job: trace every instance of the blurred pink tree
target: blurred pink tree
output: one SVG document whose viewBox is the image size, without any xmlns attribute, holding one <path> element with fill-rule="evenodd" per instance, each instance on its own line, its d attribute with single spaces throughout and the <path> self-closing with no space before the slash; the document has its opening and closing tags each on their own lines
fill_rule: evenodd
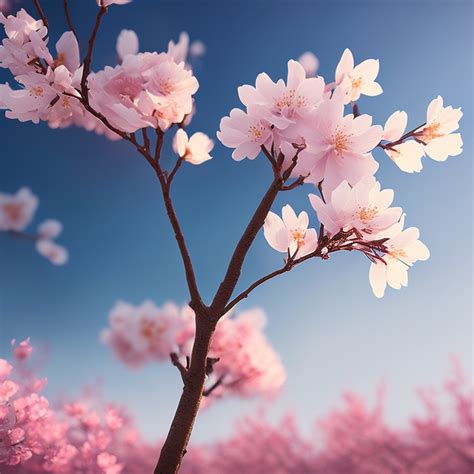
<svg viewBox="0 0 474 474">
<path fill-rule="evenodd" d="M 470 474 L 474 465 L 474 393 L 458 365 L 453 363 L 453 371 L 443 386 L 444 397 L 427 390 L 420 397 L 425 409 L 423 415 L 414 416 L 406 428 L 391 427 L 384 418 L 384 392 L 379 390 L 376 403 L 372 408 L 360 397 L 352 393 L 345 394 L 342 405 L 315 423 L 313 434 L 309 438 L 300 434 L 294 416 L 288 415 L 275 425 L 269 422 L 261 412 L 240 422 L 231 438 L 212 444 L 194 446 L 188 453 L 182 467 L 184 474 L 261 473 L 291 474 L 295 473 L 366 474 L 402 473 L 421 474 Z M 125 409 L 103 401 L 96 394 L 86 391 L 75 400 L 55 406 L 40 394 L 47 381 L 39 377 L 30 361 L 32 349 L 28 340 L 13 347 L 13 364 L 0 358 L 0 464 L 4 474 L 17 473 L 29 474 L 37 472 L 99 474 L 141 474 L 154 470 L 153 454 L 159 446 L 145 442 L 135 427 L 133 419 Z"/>
</svg>

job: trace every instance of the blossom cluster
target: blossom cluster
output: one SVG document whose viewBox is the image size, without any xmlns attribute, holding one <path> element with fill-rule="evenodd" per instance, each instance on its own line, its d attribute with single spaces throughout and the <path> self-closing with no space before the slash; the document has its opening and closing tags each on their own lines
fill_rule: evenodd
<svg viewBox="0 0 474 474">
<path fill-rule="evenodd" d="M 26 233 L 25 229 L 29 226 L 33 219 L 39 204 L 39 198 L 33 194 L 29 188 L 23 187 L 18 190 L 15 194 L 0 193 L 0 232 L 9 232 L 15 235 L 34 241 L 37 251 L 54 265 L 64 265 L 68 260 L 68 253 L 66 249 L 54 241 L 62 233 L 63 227 L 61 223 L 54 219 L 47 219 L 40 223 L 35 234 Z"/>
<path fill-rule="evenodd" d="M 30 360 L 32 349 L 28 339 L 13 347 L 13 366 L 6 360 L 0 358 L 0 468 L 2 473 L 22 473 L 45 472 L 68 474 L 72 472 L 92 474 L 118 474 L 131 471 L 125 468 L 125 459 L 137 468 L 135 472 L 140 472 L 142 465 L 129 451 L 134 451 L 138 457 L 151 449 L 140 437 L 131 419 L 124 410 L 112 404 L 100 402 L 85 392 L 79 400 L 62 403 L 56 408 L 40 393 L 46 384 L 46 380 L 38 378 Z"/>
<path fill-rule="evenodd" d="M 259 395 L 272 396 L 279 390 L 285 381 L 285 371 L 277 355 L 263 333 L 266 321 L 264 313 L 259 308 L 235 314 L 227 314 L 217 327 L 210 349 L 209 357 L 218 360 L 208 372 L 207 390 L 212 387 L 212 398 L 230 395 L 248 396 Z M 137 367 L 149 361 L 168 361 L 173 353 L 185 363 L 186 357 L 190 357 L 195 333 L 194 312 L 189 306 L 178 307 L 175 303 L 167 303 L 161 309 L 148 300 L 137 307 L 120 301 L 112 308 L 109 318 L 109 327 L 101 332 L 101 341 L 108 345 L 122 362 L 132 367 Z"/>
<path fill-rule="evenodd" d="M 245 85 L 238 88 L 239 97 L 246 110 L 234 109 L 221 122 L 218 137 L 223 144 L 234 149 L 232 157 L 236 160 L 256 158 L 262 151 L 269 156 L 284 175 L 295 178 L 294 184 L 314 184 L 320 195 L 310 194 L 309 199 L 321 226 L 319 238 L 315 229 L 309 227 L 309 215 L 304 211 L 297 216 L 289 204 L 282 209 L 282 218 L 270 211 L 265 221 L 264 234 L 271 247 L 288 255 L 288 265 L 294 265 L 300 259 L 311 255 L 326 258 L 336 250 L 357 250 L 363 252 L 372 262 L 369 274 L 371 286 L 377 298 L 383 296 L 387 285 L 397 289 L 407 285 L 407 269 L 418 260 L 426 260 L 429 256 L 428 248 L 419 240 L 419 231 L 413 227 L 404 229 L 404 215 L 401 208 L 392 206 L 393 190 L 382 190 L 374 176 L 379 166 L 372 153 L 379 146 L 403 170 L 409 172 L 422 170 L 421 157 L 426 155 L 437 161 L 444 161 L 449 156 L 459 155 L 462 150 L 462 139 L 456 131 L 462 114 L 461 110 L 444 106 L 442 97 L 433 100 L 428 107 L 426 123 L 405 134 L 407 114 L 398 110 L 388 119 L 384 127 L 372 124 L 372 117 L 367 114 L 360 115 L 356 102 L 362 95 L 377 96 L 383 92 L 376 80 L 379 70 L 379 61 L 370 58 L 355 66 L 351 50 L 346 49 L 336 69 L 334 82 L 327 84 L 321 76 L 307 77 L 305 68 L 300 62 L 289 60 L 286 83 L 282 78 L 275 83 L 266 73 L 258 74 L 255 86 Z M 352 104 L 352 113 L 345 113 L 345 106 Z"/>
<path fill-rule="evenodd" d="M 6 109 L 7 118 L 34 122 L 45 121 L 53 128 L 62 128 L 74 125 L 117 139 L 118 135 L 101 121 L 97 114 L 107 118 L 108 124 L 120 132 L 132 133 L 142 128 L 151 127 L 165 130 L 173 124 L 181 123 L 193 113 L 193 96 L 199 87 L 198 82 L 186 61 L 189 52 L 191 56 L 198 57 L 204 54 L 205 48 L 201 42 L 194 41 L 190 46 L 187 33 L 182 33 L 178 43 L 170 42 L 166 53 L 138 53 L 139 43 L 135 32 L 123 29 L 117 40 L 117 52 L 120 63 L 114 67 L 109 66 L 98 72 L 84 73 L 84 66 L 80 60 L 79 46 L 75 34 L 70 31 L 65 32 L 56 44 L 54 53 L 49 48 L 48 30 L 42 20 L 36 20 L 23 9 L 16 14 L 7 17 L 0 13 L 0 21 L 4 26 L 7 37 L 0 47 L 0 67 L 9 69 L 21 88 L 15 90 L 7 84 L 0 85 L 0 108 Z M 109 1 L 99 5 L 107 7 L 116 2 Z M 85 102 L 94 108 L 96 113 L 91 113 Z M 83 96 L 86 83 L 87 99 Z"/>
<path fill-rule="evenodd" d="M 472 448 L 474 414 L 473 409 L 474 395 L 465 378 L 457 369 L 445 384 L 444 396 L 420 397 L 425 411 L 413 417 L 406 427 L 390 426 L 385 415 L 384 391 L 379 390 L 376 403 L 372 406 L 360 396 L 351 392 L 345 393 L 342 404 L 315 422 L 311 436 L 304 436 L 298 428 L 295 415 L 291 412 L 276 425 L 269 422 L 262 413 L 242 420 L 233 434 L 227 439 L 197 451 L 190 450 L 190 458 L 185 460 L 183 467 L 184 473 L 203 474 L 238 473 L 259 474 L 263 472 L 276 472 L 282 474 L 302 473 L 359 474 L 391 472 L 421 474 L 444 474 L 448 473 L 471 474 L 474 463 L 474 452 Z"/>
<path fill-rule="evenodd" d="M 183 462 L 182 473 L 193 474 L 279 472 L 283 474 L 298 472 L 328 472 L 336 474 L 397 471 L 402 472 L 444 474 L 448 472 L 468 474 L 474 461 L 472 449 L 473 423 L 473 392 L 459 366 L 455 363 L 453 372 L 444 385 L 445 398 L 430 390 L 419 391 L 426 414 L 416 414 L 405 428 L 389 426 L 384 415 L 384 392 L 379 390 L 376 404 L 372 407 L 359 396 L 351 392 L 345 393 L 343 405 L 331 411 L 315 423 L 314 435 L 309 439 L 301 434 L 293 414 L 287 414 L 277 426 L 268 422 L 263 411 L 240 421 L 234 433 L 227 439 L 191 447 Z M 0 358 L 0 470 L 6 474 L 43 472 L 65 474 L 73 473 L 94 474 L 140 474 L 153 471 L 154 457 L 161 443 L 149 444 L 143 440 L 126 410 L 103 400 L 91 389 L 84 390 L 80 397 L 53 405 L 41 393 L 46 383 L 45 379 L 39 378 L 31 357 L 33 349 L 28 340 L 13 345 L 13 362 Z"/>
</svg>

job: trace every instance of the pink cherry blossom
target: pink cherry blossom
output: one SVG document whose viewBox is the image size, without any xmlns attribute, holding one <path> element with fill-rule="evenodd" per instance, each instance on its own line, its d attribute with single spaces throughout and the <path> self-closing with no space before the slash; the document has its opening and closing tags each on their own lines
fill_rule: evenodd
<svg viewBox="0 0 474 474">
<path fill-rule="evenodd" d="M 91 75 L 89 79 L 91 102 L 95 108 L 105 115 L 114 126 L 126 132 L 133 132 L 140 128 L 151 126 L 165 130 L 174 123 L 180 123 L 186 115 L 190 113 L 193 105 L 192 96 L 198 89 L 198 83 L 192 72 L 185 69 L 183 64 L 176 64 L 166 53 L 141 53 L 136 55 L 127 55 L 124 59 L 122 64 L 113 68 L 107 67 L 103 70 Z"/>
<path fill-rule="evenodd" d="M 206 52 L 206 47 L 204 43 L 202 41 L 198 40 L 194 40 L 191 44 L 189 50 L 189 54 L 191 57 L 198 58 L 204 56 Z"/>
<path fill-rule="evenodd" d="M 262 146 L 269 148 L 273 141 L 273 136 L 269 123 L 249 115 L 240 109 L 234 108 L 231 111 L 229 116 L 221 119 L 220 126 L 220 131 L 216 133 L 218 138 L 226 147 L 235 148 L 232 154 L 233 159 L 239 161 L 245 158 L 254 159 L 261 151 Z"/>
<path fill-rule="evenodd" d="M 417 138 L 425 144 L 424 150 L 429 157 L 437 161 L 445 161 L 450 156 L 456 156 L 462 153 L 463 142 L 460 133 L 452 133 L 459 128 L 459 121 L 463 114 L 460 108 L 455 109 L 451 106 L 443 107 L 443 97 L 439 96 L 431 102 L 428 107 L 426 125 L 418 131 Z"/>
<path fill-rule="evenodd" d="M 318 219 L 324 226 L 329 235 L 333 235 L 342 230 L 357 229 L 360 233 L 373 238 L 398 222 L 402 215 L 402 209 L 398 207 L 390 207 L 395 193 L 390 189 L 381 190 L 381 185 L 372 177 L 366 177 L 352 187 L 345 180 L 331 193 L 326 195 L 326 202 L 314 194 L 309 195 L 310 203 L 317 213 Z"/>
<path fill-rule="evenodd" d="M 187 324 L 187 318 L 181 315 L 186 311 L 172 303 L 168 303 L 162 308 L 155 306 L 151 301 L 146 301 L 136 307 L 126 303 L 120 302 L 113 307 L 109 316 L 110 327 L 102 332 L 101 337 L 102 342 L 109 345 L 122 362 L 133 367 L 137 367 L 152 360 L 169 360 L 169 355 L 174 352 L 180 352 L 177 342 L 180 332 L 184 330 Z"/>
<path fill-rule="evenodd" d="M 209 153 L 211 152 L 214 146 L 214 143 L 208 136 L 201 132 L 195 132 L 189 139 L 187 134 L 183 129 L 179 129 L 176 133 L 173 146 L 175 150 L 181 158 L 190 163 L 197 165 L 209 160 L 212 158 Z"/>
<path fill-rule="evenodd" d="M 395 145 L 390 144 L 384 148 L 384 151 L 401 170 L 409 173 L 422 171 L 422 162 L 421 158 L 425 155 L 423 146 L 417 140 L 408 140 Z M 384 131 L 382 139 L 391 142 L 396 142 L 400 140 L 406 129 L 408 118 L 406 112 L 400 111 L 395 111 L 387 120 L 384 127 Z"/>
<path fill-rule="evenodd" d="M 361 115 L 355 118 L 352 114 L 344 116 L 344 109 L 341 93 L 335 93 L 332 99 L 323 102 L 313 120 L 312 126 L 313 132 L 307 136 L 307 148 L 300 154 L 300 158 L 307 168 L 312 169 L 310 175 L 306 181 L 316 184 L 323 182 L 323 187 L 328 190 L 332 190 L 345 180 L 352 186 L 366 176 L 371 176 L 378 170 L 378 164 L 369 152 L 379 143 L 382 136 L 382 127 L 372 124 L 372 118 L 368 115 Z"/>
<path fill-rule="evenodd" d="M 258 395 L 273 396 L 279 391 L 286 379 L 285 370 L 278 356 L 264 335 L 263 330 L 266 324 L 266 317 L 262 310 L 256 309 L 251 309 L 235 315 L 227 315 L 218 326 L 214 337 L 211 343 L 210 356 L 220 358 L 214 366 L 211 380 L 220 380 L 221 384 L 213 395 L 220 397 L 233 394 L 246 397 Z"/>
<path fill-rule="evenodd" d="M 413 227 L 403 230 L 404 224 L 404 217 L 399 222 L 395 224 L 389 229 L 383 232 L 383 236 L 389 239 L 384 244 L 387 250 L 383 257 L 383 261 L 372 262 L 369 273 L 369 278 L 371 286 L 375 295 L 379 298 L 383 297 L 385 290 L 387 284 L 394 289 L 399 289 L 403 286 L 407 287 L 408 281 L 408 270 L 417 260 L 427 260 L 430 255 L 429 251 L 425 244 L 419 240 L 419 230 Z"/>
<path fill-rule="evenodd" d="M 322 100 L 324 91 L 324 80 L 320 78 L 307 78 L 303 67 L 298 61 L 290 60 L 288 64 L 288 73 L 286 83 L 281 79 L 275 84 L 266 73 L 262 73 L 257 76 L 255 87 L 248 85 L 241 86 L 238 90 L 240 100 L 247 108 L 248 113 L 252 116 L 262 118 L 266 120 L 277 128 L 283 130 L 296 123 L 303 118 L 307 117 Z"/>
<path fill-rule="evenodd" d="M 269 212 L 265 220 L 264 229 L 264 234 L 267 241 L 271 247 L 280 252 L 287 253 L 292 257 L 302 257 L 312 252 L 316 249 L 318 241 L 316 230 L 308 227 L 309 223 L 309 218 L 307 213 L 303 211 L 297 216 L 290 205 L 285 205 L 282 210 L 282 218 L 273 212 Z"/>
<path fill-rule="evenodd" d="M 63 227 L 62 223 L 55 219 L 47 219 L 41 223 L 38 227 L 38 234 L 41 238 L 46 239 L 54 239 L 58 237 L 62 233 Z"/>
<path fill-rule="evenodd" d="M 116 49 L 118 56 L 121 61 L 129 54 L 134 55 L 138 54 L 139 50 L 139 40 L 137 35 L 134 30 L 129 30 L 123 29 L 118 36 L 116 44 Z"/>
<path fill-rule="evenodd" d="M 44 257 L 54 265 L 61 266 L 67 263 L 69 259 L 69 255 L 67 250 L 62 246 L 57 244 L 51 240 L 42 238 L 40 238 L 36 244 L 36 248 L 39 254 Z"/>
<path fill-rule="evenodd" d="M 357 101 L 360 97 L 360 95 L 375 96 L 379 95 L 383 92 L 381 87 L 375 80 L 379 71 L 379 60 L 371 59 L 366 60 L 354 67 L 354 59 L 352 53 L 349 49 L 345 49 L 338 65 L 336 69 L 336 73 L 335 77 L 336 83 L 344 92 L 345 97 L 344 102 L 346 104 L 352 101 Z"/>
<path fill-rule="evenodd" d="M 14 357 L 18 360 L 25 360 L 29 358 L 31 354 L 33 349 L 31 345 L 30 344 L 30 338 L 28 338 L 22 341 L 17 345 L 15 340 L 12 340 L 12 344 Z"/>
<path fill-rule="evenodd" d="M 298 58 L 298 62 L 302 65 L 305 71 L 307 77 L 312 77 L 316 75 L 319 65 L 319 61 L 317 57 L 311 52 L 307 51 Z"/>
<path fill-rule="evenodd" d="M 180 34 L 178 42 L 176 43 L 172 40 L 169 41 L 168 46 L 167 54 L 178 64 L 187 62 L 188 53 L 189 47 L 189 37 L 188 33 L 183 31 Z"/>
<path fill-rule="evenodd" d="M 24 187 L 17 191 L 14 195 L 0 193 L 0 231 L 23 231 L 31 222 L 37 209 L 39 200 L 28 188 Z"/>
</svg>

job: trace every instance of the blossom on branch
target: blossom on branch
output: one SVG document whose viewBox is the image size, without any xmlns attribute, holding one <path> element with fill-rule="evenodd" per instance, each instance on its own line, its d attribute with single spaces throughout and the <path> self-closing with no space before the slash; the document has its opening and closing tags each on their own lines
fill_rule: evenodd
<svg viewBox="0 0 474 474">
<path fill-rule="evenodd" d="M 7 232 L 12 232 L 16 235 L 34 241 L 38 253 L 55 265 L 64 265 L 68 260 L 68 251 L 64 248 L 53 241 L 61 234 L 63 227 L 59 221 L 52 219 L 48 219 L 39 225 L 38 229 L 36 234 L 30 234 L 24 231 L 32 221 L 38 207 L 39 201 L 37 197 L 27 188 L 22 188 L 13 195 L 0 193 L 0 231 Z"/>
<path fill-rule="evenodd" d="M 14 195 L 4 193 L 0 193 L 0 231 L 23 231 L 31 222 L 35 214 L 39 204 L 39 199 L 27 188 L 23 187 L 17 191 Z"/>
<path fill-rule="evenodd" d="M 297 216 L 290 205 L 285 205 L 282 210 L 282 218 L 270 211 L 265 220 L 264 229 L 264 234 L 267 241 L 271 247 L 280 252 L 286 253 L 291 257 L 302 257 L 312 252 L 316 249 L 318 240 L 316 229 L 308 228 L 309 222 L 309 218 L 307 213 L 303 211 Z"/>
<path fill-rule="evenodd" d="M 460 133 L 452 133 L 459 128 L 459 121 L 463 114 L 460 108 L 455 109 L 451 106 L 443 107 L 443 97 L 439 96 L 429 104 L 427 112 L 427 122 L 416 134 L 418 140 L 425 144 L 424 150 L 429 157 L 437 161 L 445 161 L 450 156 L 456 156 L 462 153 L 463 142 Z"/>
<path fill-rule="evenodd" d="M 173 147 L 179 157 L 192 164 L 197 165 L 209 160 L 212 158 L 209 153 L 211 152 L 214 146 L 214 142 L 205 134 L 201 132 L 195 132 L 189 139 L 186 132 L 182 129 L 177 130 L 173 143 Z"/>
<path fill-rule="evenodd" d="M 388 239 L 384 244 L 385 250 L 383 254 L 382 261 L 373 261 L 370 268 L 369 274 L 369 278 L 371 286 L 375 295 L 379 298 L 383 297 L 387 284 L 394 289 L 399 289 L 408 285 L 408 269 L 418 260 L 427 260 L 430 255 L 429 251 L 425 244 L 419 240 L 419 230 L 413 227 L 403 230 L 404 224 L 404 217 L 399 222 L 395 224 L 389 229 L 383 232 L 383 236 Z"/>
<path fill-rule="evenodd" d="M 368 59 L 354 67 L 354 60 L 352 52 L 348 49 L 345 49 L 336 69 L 335 79 L 338 87 L 344 91 L 344 104 L 357 101 L 361 95 L 374 96 L 380 95 L 383 91 L 381 87 L 375 80 L 379 71 L 379 61 L 374 59 Z"/>
<path fill-rule="evenodd" d="M 343 181 L 333 192 L 326 196 L 326 203 L 318 195 L 310 194 L 309 198 L 312 206 L 315 210 L 319 220 L 324 226 L 329 235 L 333 235 L 342 230 L 356 229 L 363 235 L 375 238 L 383 233 L 387 229 L 399 221 L 402 215 L 402 209 L 398 207 L 390 207 L 394 197 L 394 192 L 390 189 L 381 190 L 381 185 L 372 177 L 367 177 L 358 182 L 355 186 L 351 187 L 347 181 Z"/>
<path fill-rule="evenodd" d="M 274 395 L 282 385 L 286 376 L 278 356 L 263 335 L 265 316 L 261 310 L 250 310 L 235 315 L 231 313 L 226 316 L 217 327 L 215 335 L 211 343 L 209 357 L 219 359 L 213 366 L 209 373 L 205 391 L 209 389 L 209 398 L 206 404 L 212 399 L 233 394 L 241 396 Z M 101 332 L 101 341 L 110 347 L 117 357 L 128 366 L 136 368 L 152 361 L 162 362 L 168 361 L 173 354 L 185 363 L 186 357 L 190 357 L 195 333 L 194 320 L 194 312 L 187 305 L 180 308 L 173 303 L 168 303 L 161 308 L 156 306 L 149 300 L 137 306 L 119 302 L 112 308 L 109 318 L 109 327 Z"/>
</svg>

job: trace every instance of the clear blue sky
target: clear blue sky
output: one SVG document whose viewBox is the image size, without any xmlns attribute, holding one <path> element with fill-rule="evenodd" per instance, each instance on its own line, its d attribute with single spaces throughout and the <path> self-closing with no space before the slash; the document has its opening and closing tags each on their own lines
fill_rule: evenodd
<svg viewBox="0 0 474 474">
<path fill-rule="evenodd" d="M 407 110 L 412 125 L 423 122 L 429 101 L 440 93 L 448 104 L 463 107 L 464 154 L 441 164 L 425 159 L 423 172 L 412 175 L 403 174 L 380 152 L 379 181 L 396 190 L 396 204 L 406 209 L 408 225 L 417 225 L 433 256 L 410 271 L 410 286 L 402 291 L 389 290 L 381 301 L 372 296 L 368 281 L 368 261 L 360 255 L 336 255 L 328 261 L 311 263 L 257 291 L 242 307 L 262 306 L 269 316 L 268 335 L 284 362 L 290 378 L 279 400 L 271 407 L 272 417 L 294 407 L 303 426 L 335 404 L 342 390 L 349 387 L 371 397 L 378 382 L 386 381 L 389 391 L 388 408 L 391 420 L 401 424 L 416 408 L 414 387 L 439 383 L 447 372 L 449 354 L 457 354 L 468 371 L 472 373 L 472 152 L 473 111 L 472 30 L 473 8 L 471 1 L 180 1 L 137 0 L 128 6 L 111 8 L 99 35 L 95 68 L 115 62 L 115 39 L 121 28 L 136 29 L 141 39 L 141 50 L 160 51 L 184 29 L 207 45 L 207 54 L 195 69 L 201 85 L 197 95 L 198 114 L 190 127 L 214 136 L 221 117 L 239 104 L 236 89 L 264 70 L 274 78 L 285 77 L 287 60 L 311 49 L 320 59 L 320 73 L 330 80 L 344 47 L 351 47 L 357 62 L 371 57 L 381 59 L 380 81 L 385 91 L 381 97 L 361 99 L 360 107 L 381 123 L 396 109 Z M 149 167 L 124 143 L 114 143 L 77 129 L 54 131 L 43 125 L 22 124 L 1 118 L 0 191 L 12 192 L 27 184 L 42 199 L 37 218 L 57 217 L 66 225 L 62 242 L 68 246 L 72 259 L 66 267 L 56 269 L 38 256 L 28 244 L 0 234 L 0 356 L 8 354 L 10 338 L 31 336 L 34 344 L 47 348 L 48 356 L 43 372 L 49 378 L 48 395 L 76 394 L 83 384 L 102 381 L 105 397 L 128 404 L 147 436 L 155 438 L 166 431 L 181 389 L 176 369 L 158 364 L 133 373 L 120 365 L 98 341 L 98 333 L 107 322 L 107 313 L 117 298 L 136 303 L 149 298 L 160 304 L 170 299 L 183 303 L 187 296 L 177 250 L 162 208 L 158 186 Z M 175 184 L 175 199 L 205 297 L 211 297 L 235 243 L 271 177 L 266 160 L 233 162 L 230 151 L 217 143 L 213 160 L 199 167 L 185 166 Z M 236 400 L 217 405 L 201 416 L 194 435 L 197 440 L 212 439 L 230 431 L 234 419 L 252 410 L 252 403 Z M 260 235 L 247 263 L 242 282 L 247 283 L 281 265 L 281 256 L 270 249 Z M 85 39 L 96 9 L 94 0 L 71 0 L 72 10 L 79 34 Z M 56 37 L 66 28 L 58 0 L 43 1 Z M 306 187 L 284 196 L 296 209 L 308 208 Z M 3 70 L 0 79 L 12 81 Z M 31 10 L 32 1 L 20 3 Z"/>
</svg>

